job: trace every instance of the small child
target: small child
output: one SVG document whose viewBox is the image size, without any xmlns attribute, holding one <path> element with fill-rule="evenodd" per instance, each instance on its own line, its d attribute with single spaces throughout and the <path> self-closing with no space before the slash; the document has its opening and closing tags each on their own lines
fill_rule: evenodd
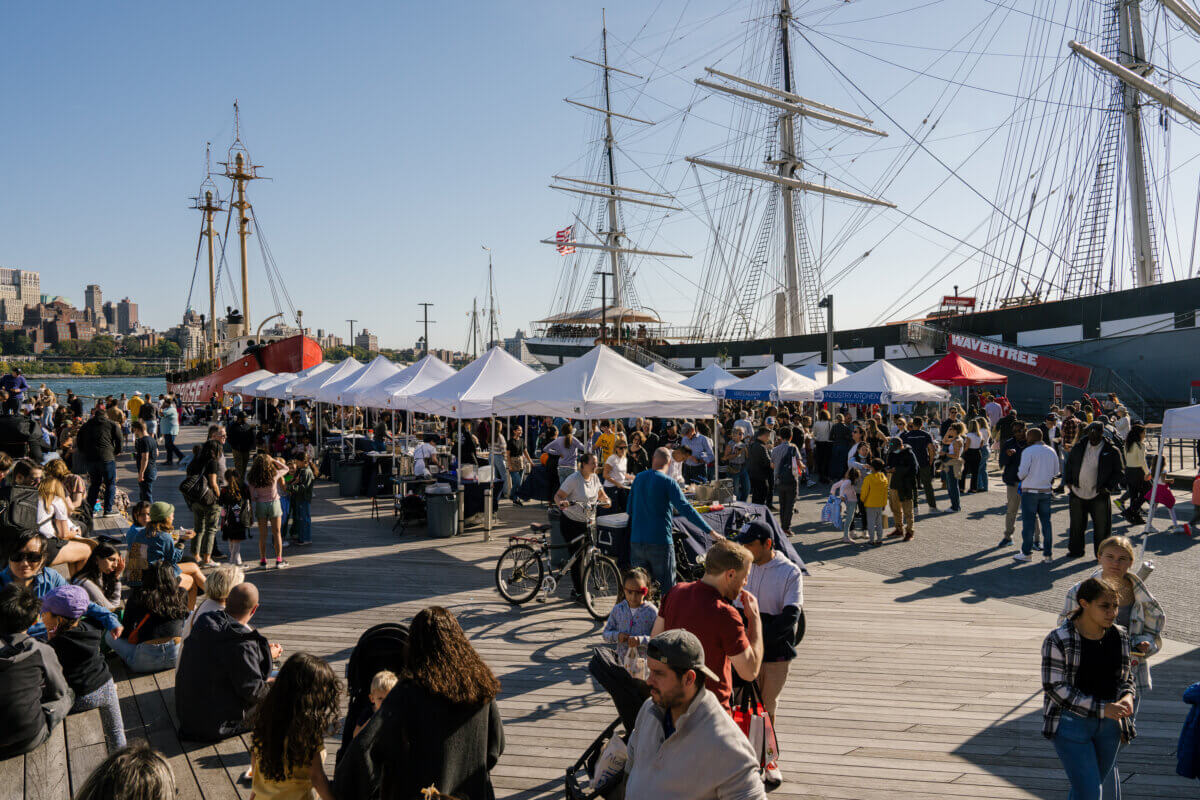
<svg viewBox="0 0 1200 800">
<path fill-rule="evenodd" d="M 230 469 L 225 472 L 224 478 L 226 485 L 222 488 L 219 500 L 221 508 L 221 530 L 222 538 L 229 543 L 229 563 L 240 566 L 243 562 L 240 552 L 241 543 L 248 537 L 248 526 L 251 522 L 251 509 L 247 492 L 236 470 Z"/>
<path fill-rule="evenodd" d="M 387 696 L 398 682 L 398 675 L 386 669 L 374 674 L 369 693 L 369 699 L 372 709 L 370 713 L 364 713 L 360 718 L 360 722 L 355 728 L 352 735 L 357 736 L 370 720 L 374 713 L 378 712 Z"/>
<path fill-rule="evenodd" d="M 882 515 L 888 500 L 889 488 L 888 478 L 885 472 L 885 465 L 881 458 L 872 458 L 870 462 L 871 472 L 863 480 L 861 500 L 866 509 L 869 543 L 871 547 L 881 546 L 883 542 L 883 534 Z"/>
<path fill-rule="evenodd" d="M 648 600 L 651 584 L 650 574 L 640 566 L 624 571 L 622 582 L 624 599 L 617 603 L 608 618 L 602 633 L 602 639 L 607 643 L 617 645 L 619 659 L 623 662 L 627 649 L 631 646 L 642 647 L 648 645 L 653 627 L 658 615 L 657 607 Z"/>
<path fill-rule="evenodd" d="M 831 486 L 831 496 L 840 498 L 842 505 L 842 516 L 843 542 L 850 543 L 854 540 L 851 533 L 854 514 L 858 502 L 857 485 L 860 479 L 860 472 L 855 468 L 851 467 L 847 471 L 844 478 Z"/>
<path fill-rule="evenodd" d="M 1161 506 L 1166 509 L 1172 521 L 1172 530 L 1177 533 L 1191 535 L 1191 528 L 1187 525 L 1180 525 L 1175 509 L 1176 499 L 1171 489 L 1164 483 L 1159 483 L 1146 490 L 1144 498 L 1147 502 Z"/>
<path fill-rule="evenodd" d="M 303 454 L 294 461 L 292 472 L 292 478 L 287 485 L 291 506 L 291 538 L 298 546 L 310 546 L 312 537 L 311 524 L 311 503 L 315 478 L 307 455 Z"/>
</svg>

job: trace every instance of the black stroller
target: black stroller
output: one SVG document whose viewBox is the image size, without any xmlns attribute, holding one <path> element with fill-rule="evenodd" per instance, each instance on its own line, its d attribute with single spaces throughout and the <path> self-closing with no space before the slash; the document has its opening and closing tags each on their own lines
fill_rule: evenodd
<svg viewBox="0 0 1200 800">
<path fill-rule="evenodd" d="M 598 760 L 604 749 L 613 737 L 619 735 L 627 742 L 632 731 L 639 711 L 649 694 L 646 684 L 630 675 L 617 660 L 615 651 L 606 645 L 595 648 L 587 669 L 609 694 L 617 709 L 619 715 L 585 751 L 582 755 L 566 772 L 566 795 L 569 800 L 591 800 L 595 798 L 613 799 L 623 796 L 623 780 L 616 781 L 595 791 L 591 790 L 591 778 Z"/>
<path fill-rule="evenodd" d="M 408 626 L 400 623 L 383 623 L 367 629 L 360 637 L 351 654 L 346 671 L 348 706 L 342 733 L 342 744 L 335 759 L 340 762 L 351 742 L 354 729 L 365 715 L 370 705 L 369 696 L 372 679 L 379 671 L 388 670 L 400 675 L 405 666 L 409 632 Z"/>
</svg>

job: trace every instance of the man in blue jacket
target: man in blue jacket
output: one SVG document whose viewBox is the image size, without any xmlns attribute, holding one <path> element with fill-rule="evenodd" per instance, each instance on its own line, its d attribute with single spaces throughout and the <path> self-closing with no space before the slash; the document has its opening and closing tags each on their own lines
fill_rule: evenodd
<svg viewBox="0 0 1200 800">
<path fill-rule="evenodd" d="M 660 447 L 652 455 L 652 469 L 638 474 L 633 483 L 628 500 L 631 536 L 631 564 L 648 569 L 659 586 L 663 597 L 674 586 L 676 569 L 672 529 L 673 512 L 682 515 L 704 532 L 713 535 L 712 529 L 686 500 L 677 482 L 665 473 L 672 454 L 668 449 Z"/>
</svg>

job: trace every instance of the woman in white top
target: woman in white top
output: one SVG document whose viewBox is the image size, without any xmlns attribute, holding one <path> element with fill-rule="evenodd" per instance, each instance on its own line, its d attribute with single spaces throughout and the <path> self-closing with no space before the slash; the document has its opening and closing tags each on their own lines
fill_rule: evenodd
<svg viewBox="0 0 1200 800">
<path fill-rule="evenodd" d="M 578 469 L 563 480 L 553 499 L 561 511 L 560 523 L 563 536 L 567 543 L 570 557 L 582 546 L 582 536 L 587 533 L 589 525 L 594 518 L 597 507 L 611 507 L 611 500 L 602 487 L 600 477 L 596 474 L 597 459 L 594 453 L 582 453 L 576 459 Z M 572 565 L 571 573 L 576 596 L 582 596 L 582 558 Z"/>
<path fill-rule="evenodd" d="M 604 464 L 603 471 L 604 478 L 603 487 L 612 499 L 612 507 L 614 512 L 621 512 L 625 511 L 631 481 L 631 477 L 628 473 L 628 464 L 627 460 L 628 444 L 624 438 L 618 438 L 615 443 L 613 453 Z"/>
<path fill-rule="evenodd" d="M 438 468 L 436 447 L 427 439 L 416 447 L 413 454 L 414 458 L 414 474 L 420 476 L 431 474 L 431 468 L 436 469 Z"/>
<path fill-rule="evenodd" d="M 504 423 L 498 419 L 495 423 L 496 428 L 493 440 L 490 444 L 490 461 L 493 471 L 493 478 L 499 478 L 503 481 L 502 496 L 506 498 L 511 498 L 512 483 L 508 473 L 506 461 L 507 444 Z"/>
<path fill-rule="evenodd" d="M 831 482 L 830 475 L 830 460 L 832 449 L 831 432 L 833 424 L 828 410 L 822 408 L 818 413 L 817 418 L 813 424 L 812 431 L 816 456 L 816 472 L 821 481 L 827 483 Z M 753 436 L 746 437 L 747 442 L 752 441 Z"/>
<path fill-rule="evenodd" d="M 85 565 L 95 544 L 82 538 L 80 528 L 71 520 L 62 483 L 54 477 L 47 475 L 42 480 L 38 489 L 37 519 L 39 532 L 47 541 L 46 563 L 52 566 L 66 563 L 71 577 Z"/>
<path fill-rule="evenodd" d="M 978 418 L 973 418 L 967 423 L 966 448 L 963 455 L 964 461 L 964 468 L 963 475 L 960 481 L 960 491 L 965 490 L 969 478 L 970 488 L 966 493 L 976 493 L 978 489 L 978 475 L 981 458 L 982 437 Z"/>
</svg>

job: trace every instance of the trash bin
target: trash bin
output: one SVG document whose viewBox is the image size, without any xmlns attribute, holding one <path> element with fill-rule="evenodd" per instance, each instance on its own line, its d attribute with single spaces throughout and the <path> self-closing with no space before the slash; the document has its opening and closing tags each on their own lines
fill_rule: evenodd
<svg viewBox="0 0 1200 800">
<path fill-rule="evenodd" d="M 341 463 L 338 473 L 337 479 L 339 483 L 339 497 L 357 497 L 361 493 L 363 477 L 364 465 L 362 461 L 346 461 Z"/>
<path fill-rule="evenodd" d="M 432 486 L 426 493 L 427 515 L 427 525 L 430 535 L 437 538 L 449 538 L 455 536 L 458 530 L 458 511 L 457 496 L 452 492 L 436 492 Z"/>
</svg>

